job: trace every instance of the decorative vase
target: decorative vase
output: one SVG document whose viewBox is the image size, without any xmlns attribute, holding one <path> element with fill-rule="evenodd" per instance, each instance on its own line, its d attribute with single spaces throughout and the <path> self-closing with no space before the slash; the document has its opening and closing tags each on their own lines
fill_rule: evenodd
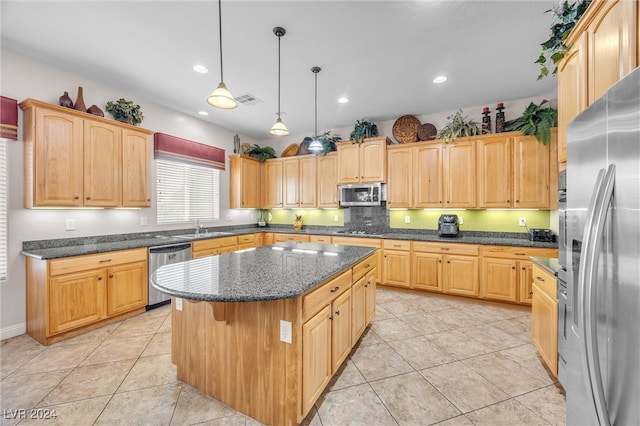
<svg viewBox="0 0 640 426">
<path fill-rule="evenodd" d="M 499 133 L 504 132 L 505 124 L 505 116 L 503 111 L 504 109 L 504 105 L 503 103 L 499 103 L 497 104 L 496 123 L 496 133 Z"/>
<path fill-rule="evenodd" d="M 84 112 L 88 111 L 87 110 L 87 109 L 84 102 L 83 95 L 83 88 L 79 86 L 78 89 L 78 93 L 77 98 L 74 105 L 74 109 Z"/>
<path fill-rule="evenodd" d="M 104 117 L 104 112 L 98 107 L 95 104 L 88 108 L 86 112 L 97 116 Z"/>
<path fill-rule="evenodd" d="M 65 91 L 63 95 L 59 97 L 59 105 L 68 108 L 73 108 L 74 106 L 72 99 L 69 96 L 67 91 Z"/>
<path fill-rule="evenodd" d="M 485 107 L 483 108 L 482 129 L 483 133 L 487 134 L 492 132 L 491 131 L 491 119 L 489 115 L 490 113 L 489 107 Z"/>
<path fill-rule="evenodd" d="M 293 226 L 295 230 L 301 230 L 303 225 L 302 216 L 300 215 L 296 215 L 296 218 Z"/>
</svg>

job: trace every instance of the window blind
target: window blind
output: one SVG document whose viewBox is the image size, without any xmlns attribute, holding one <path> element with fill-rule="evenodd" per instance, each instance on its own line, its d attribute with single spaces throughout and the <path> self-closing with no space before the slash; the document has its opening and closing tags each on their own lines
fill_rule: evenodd
<svg viewBox="0 0 640 426">
<path fill-rule="evenodd" d="M 198 219 L 219 220 L 219 170 L 211 168 L 174 161 L 156 159 L 157 192 L 156 196 L 157 204 L 157 224 L 192 221 Z"/>
<path fill-rule="evenodd" d="M 7 278 L 7 256 L 8 250 L 7 246 L 8 242 L 7 235 L 7 201 L 8 203 L 7 194 L 8 187 L 7 182 L 8 181 L 7 174 L 7 156 L 6 152 L 7 146 L 7 141 L 3 139 L 0 139 L 0 281 L 5 281 Z"/>
</svg>

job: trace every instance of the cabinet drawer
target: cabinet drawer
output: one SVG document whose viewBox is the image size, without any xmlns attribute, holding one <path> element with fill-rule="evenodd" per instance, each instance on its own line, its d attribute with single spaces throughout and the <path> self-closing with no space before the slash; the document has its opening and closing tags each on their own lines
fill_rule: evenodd
<svg viewBox="0 0 640 426">
<path fill-rule="evenodd" d="M 353 267 L 353 280 L 354 282 L 358 280 L 371 270 L 377 267 L 377 257 L 375 253 L 373 255 L 364 260 Z"/>
<path fill-rule="evenodd" d="M 284 234 L 274 234 L 274 243 L 281 242 L 295 241 L 298 242 L 309 242 L 309 235 Z"/>
<path fill-rule="evenodd" d="M 224 247 L 235 246 L 237 243 L 237 236 L 232 236 L 230 237 L 226 237 L 195 241 L 192 244 L 192 251 L 196 252 L 197 251 L 214 249 Z"/>
<path fill-rule="evenodd" d="M 237 236 L 237 243 L 240 245 L 245 245 L 250 243 L 255 244 L 256 238 L 256 234 L 248 234 L 244 235 L 241 235 Z"/>
<path fill-rule="evenodd" d="M 505 258 L 521 260 L 529 260 L 529 256 L 548 257 L 558 257 L 558 249 L 546 248 L 516 247 L 508 246 L 482 246 L 482 255 L 485 257 L 490 257 Z"/>
<path fill-rule="evenodd" d="M 303 320 L 308 319 L 337 297 L 346 291 L 349 290 L 352 284 L 352 271 L 350 269 L 340 275 L 303 296 Z"/>
<path fill-rule="evenodd" d="M 555 276 L 551 274 L 542 268 L 538 265 L 534 263 L 533 268 L 533 280 L 534 284 L 547 294 L 548 296 L 557 301 L 556 292 L 556 280 Z"/>
<path fill-rule="evenodd" d="M 106 267 L 138 261 L 147 261 L 147 248 L 140 248 L 138 249 L 126 250 L 71 257 L 60 259 L 56 259 L 49 261 L 49 275 L 53 276 L 75 272 L 77 272 Z"/>
<path fill-rule="evenodd" d="M 370 238 L 347 237 L 337 236 L 332 236 L 332 244 L 348 245 L 359 246 L 374 247 L 378 248 L 382 247 L 380 239 Z"/>
<path fill-rule="evenodd" d="M 444 254 L 454 254 L 476 256 L 479 254 L 479 245 L 466 244 L 450 243 L 423 242 L 413 241 L 412 246 L 413 250 L 417 252 L 439 253 Z"/>
<path fill-rule="evenodd" d="M 331 236 L 327 235 L 312 235 L 308 238 L 310 242 L 320 243 L 329 244 L 331 243 Z"/>
<path fill-rule="evenodd" d="M 384 249 L 395 250 L 399 250 L 410 251 L 411 247 L 411 242 L 407 240 L 383 240 L 383 245 Z"/>
</svg>

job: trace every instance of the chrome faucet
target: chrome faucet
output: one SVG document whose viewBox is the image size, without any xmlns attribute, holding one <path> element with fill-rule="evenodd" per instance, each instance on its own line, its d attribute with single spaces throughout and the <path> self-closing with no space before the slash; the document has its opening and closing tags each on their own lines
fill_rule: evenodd
<svg viewBox="0 0 640 426">
<path fill-rule="evenodd" d="M 198 219 L 196 221 L 195 230 L 195 234 L 197 237 L 202 229 L 203 229 L 204 225 L 200 223 L 200 219 Z"/>
</svg>

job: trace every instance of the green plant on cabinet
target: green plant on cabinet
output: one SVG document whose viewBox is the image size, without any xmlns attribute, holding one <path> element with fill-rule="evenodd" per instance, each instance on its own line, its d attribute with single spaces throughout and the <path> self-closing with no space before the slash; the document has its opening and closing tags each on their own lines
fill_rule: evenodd
<svg viewBox="0 0 640 426">
<path fill-rule="evenodd" d="M 505 124 L 505 131 L 519 131 L 526 135 L 534 135 L 536 139 L 545 145 L 549 144 L 551 137 L 551 128 L 556 126 L 557 109 L 542 106 L 549 101 L 543 100 L 538 106 L 532 102 L 526 107 L 522 115 L 514 120 L 507 121 Z"/>
</svg>

